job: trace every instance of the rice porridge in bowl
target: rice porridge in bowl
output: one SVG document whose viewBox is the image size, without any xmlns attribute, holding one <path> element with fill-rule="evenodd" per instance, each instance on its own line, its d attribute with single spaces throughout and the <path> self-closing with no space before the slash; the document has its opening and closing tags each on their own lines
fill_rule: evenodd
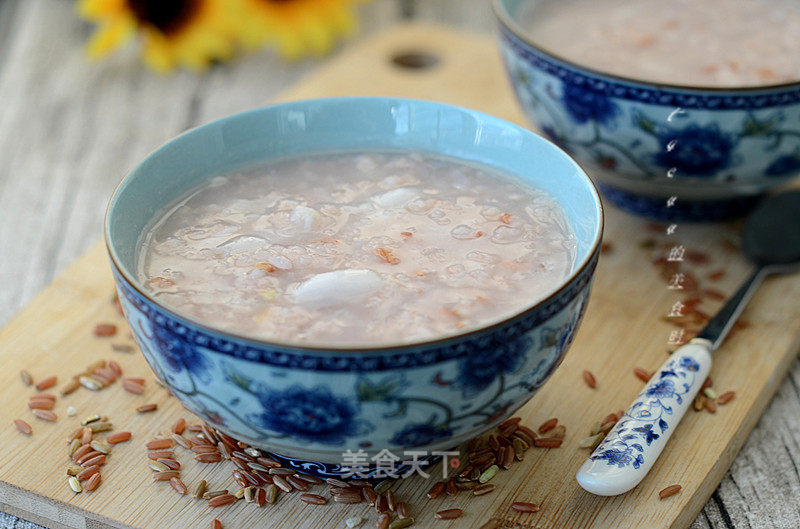
<svg viewBox="0 0 800 529">
<path fill-rule="evenodd" d="M 406 451 L 446 451 L 500 424 L 532 397 L 563 360 L 584 314 L 598 257 L 602 232 L 602 208 L 596 191 L 582 169 L 557 147 L 523 128 L 475 111 L 430 102 L 387 98 L 338 98 L 284 103 L 232 116 L 186 132 L 149 156 L 124 179 L 108 204 L 106 238 L 120 302 L 134 339 L 157 377 L 185 407 L 217 430 L 259 449 L 286 467 L 325 477 L 352 477 L 343 454 L 364 451 L 369 459 L 386 450 L 407 461 Z M 378 469 L 368 461 L 357 477 L 376 478 Z"/>
<path fill-rule="evenodd" d="M 521 106 L 536 127 L 586 167 L 609 201 L 630 212 L 667 221 L 713 221 L 746 214 L 762 194 L 800 174 L 800 63 L 795 59 L 800 46 L 800 2 L 793 0 L 636 0 L 492 0 L 499 25 L 500 45 L 506 68 Z"/>
<path fill-rule="evenodd" d="M 638 0 L 634 2 L 618 0 L 559 0 L 527 4 L 518 17 L 530 37 L 543 47 L 570 61 L 620 76 L 661 83 L 695 86 L 732 87 L 786 83 L 800 80 L 800 64 L 796 56 L 800 48 L 800 3 L 796 0 Z M 580 38 L 575 38 L 574 28 L 581 28 Z"/>
<path fill-rule="evenodd" d="M 168 209 L 145 236 L 139 260 L 139 276 L 149 292 L 161 303 L 215 326 L 272 341 L 324 345 L 386 345 L 428 340 L 483 326 L 508 317 L 550 294 L 570 272 L 575 254 L 575 239 L 560 207 L 548 194 L 481 167 L 418 153 L 356 153 L 320 155 L 284 161 L 216 177 Z"/>
</svg>

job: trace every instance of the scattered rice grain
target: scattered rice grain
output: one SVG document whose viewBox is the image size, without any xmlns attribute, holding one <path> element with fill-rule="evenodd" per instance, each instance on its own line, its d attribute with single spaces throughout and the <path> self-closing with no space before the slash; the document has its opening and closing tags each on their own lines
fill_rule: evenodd
<svg viewBox="0 0 800 529">
<path fill-rule="evenodd" d="M 539 506 L 533 503 L 527 502 L 514 502 L 511 506 L 512 509 L 519 512 L 532 513 L 539 511 Z"/>
<path fill-rule="evenodd" d="M 212 497 L 208 502 L 209 507 L 219 507 L 233 503 L 237 501 L 236 496 L 231 494 L 223 494 L 218 496 Z"/>
<path fill-rule="evenodd" d="M 101 440 L 94 439 L 96 440 L 91 441 L 90 446 L 95 450 L 103 454 L 107 454 L 111 452 L 111 446 L 107 443 Z"/>
<path fill-rule="evenodd" d="M 193 492 L 193 496 L 198 499 L 202 499 L 204 494 L 207 492 L 207 481 L 203 479 L 199 481 Z"/>
<path fill-rule="evenodd" d="M 490 467 L 483 471 L 480 475 L 478 479 L 479 483 L 486 483 L 495 477 L 499 471 L 499 467 L 496 465 L 491 465 Z"/>
<path fill-rule="evenodd" d="M 88 376 L 83 375 L 78 378 L 79 383 L 87 389 L 94 391 L 99 391 L 104 387 L 99 382 L 92 378 Z"/>
<path fill-rule="evenodd" d="M 228 494 L 228 490 L 226 489 L 219 489 L 221 490 L 208 491 L 204 492 L 202 498 L 203 496 L 203 499 L 209 500 L 213 498 L 227 494 Z"/>
<path fill-rule="evenodd" d="M 87 492 L 91 492 L 95 490 L 99 487 L 102 477 L 99 472 L 94 474 L 88 479 L 84 489 Z"/>
<path fill-rule="evenodd" d="M 13 422 L 18 430 L 22 433 L 26 435 L 31 435 L 33 431 L 31 426 L 25 421 L 21 419 L 15 419 Z"/>
<path fill-rule="evenodd" d="M 735 392 L 733 391 L 729 391 L 722 394 L 718 397 L 717 402 L 720 406 L 726 404 L 732 400 L 735 396 Z"/>
<path fill-rule="evenodd" d="M 172 477 L 169 481 L 171 486 L 177 493 L 182 495 L 187 493 L 187 488 L 185 484 L 177 477 Z"/>
<path fill-rule="evenodd" d="M 659 491 L 659 496 L 662 500 L 670 496 L 677 494 L 681 489 L 681 485 L 673 484 Z"/>
<path fill-rule="evenodd" d="M 182 434 L 185 429 L 186 423 L 185 419 L 183 418 L 179 418 L 177 422 L 173 425 L 172 430 L 173 433 L 178 435 Z"/>
<path fill-rule="evenodd" d="M 455 508 L 449 509 L 439 511 L 435 513 L 435 519 L 447 520 L 460 518 L 463 514 L 463 511 L 460 509 Z"/>
<path fill-rule="evenodd" d="M 93 475 L 99 472 L 100 467 L 96 465 L 87 467 L 74 477 L 80 481 L 83 481 L 89 478 Z"/>
<path fill-rule="evenodd" d="M 153 481 L 168 481 L 174 477 L 178 477 L 180 472 L 173 470 L 164 470 L 166 471 L 161 471 L 153 473 Z"/>
<path fill-rule="evenodd" d="M 35 388 L 40 391 L 50 388 L 57 384 L 58 379 L 57 376 L 53 375 L 42 380 L 36 384 L 35 383 Z"/>
<path fill-rule="evenodd" d="M 113 324 L 106 323 L 102 323 L 96 325 L 93 332 L 94 335 L 100 337 L 109 337 L 114 336 L 117 332 L 117 326 Z"/>
<path fill-rule="evenodd" d="M 149 461 L 148 466 L 153 470 L 157 472 L 162 472 L 171 470 L 170 469 L 170 468 L 166 466 L 166 465 L 159 461 Z"/>
<path fill-rule="evenodd" d="M 381 513 L 378 517 L 376 521 L 376 529 L 388 529 L 390 524 L 391 519 L 390 515 L 386 513 Z"/>
<path fill-rule="evenodd" d="M 306 503 L 314 505 L 323 505 L 327 503 L 327 499 L 322 496 L 315 494 L 308 493 L 304 493 L 299 496 L 300 500 Z"/>
<path fill-rule="evenodd" d="M 20 376 L 22 381 L 26 386 L 30 386 L 33 385 L 33 378 L 31 374 L 26 370 L 24 370 L 24 369 L 20 371 Z"/>
<path fill-rule="evenodd" d="M 556 426 L 558 421 L 557 418 L 551 418 L 546 421 L 539 426 L 538 431 L 540 433 L 545 433 L 550 430 Z"/>
<path fill-rule="evenodd" d="M 33 409 L 32 412 L 36 417 L 42 420 L 50 422 L 56 422 L 58 418 L 56 414 L 49 410 L 37 409 Z"/>
<path fill-rule="evenodd" d="M 132 436 L 131 432 L 127 431 L 119 431 L 121 432 L 116 432 L 107 436 L 105 441 L 109 444 L 117 444 L 123 442 L 128 441 Z"/>
<path fill-rule="evenodd" d="M 160 450 L 170 448 L 172 448 L 173 444 L 173 440 L 169 438 L 160 438 L 148 441 L 144 446 L 149 450 Z"/>
</svg>

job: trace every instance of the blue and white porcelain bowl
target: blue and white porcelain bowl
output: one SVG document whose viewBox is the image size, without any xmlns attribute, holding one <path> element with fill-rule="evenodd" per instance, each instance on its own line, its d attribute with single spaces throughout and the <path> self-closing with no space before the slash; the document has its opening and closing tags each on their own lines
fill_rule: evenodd
<svg viewBox="0 0 800 529">
<path fill-rule="evenodd" d="M 289 467 L 323 476 L 349 475 L 358 460 L 366 468 L 355 477 L 377 477 L 390 454 L 404 461 L 430 456 L 433 451 L 449 449 L 497 425 L 528 401 L 561 362 L 583 317 L 598 256 L 602 227 L 601 202 L 590 180 L 575 162 L 551 143 L 525 129 L 479 112 L 430 102 L 382 98 L 337 98 L 286 103 L 238 114 L 186 132 L 151 154 L 123 180 L 111 199 L 106 220 L 106 239 L 120 300 L 134 337 L 156 375 L 188 409 L 225 433 L 271 453 Z M 425 151 L 491 166 L 549 192 L 564 209 L 578 241 L 576 261 L 570 274 L 545 300 L 532 300 L 528 308 L 505 321 L 454 337 L 407 345 L 365 349 L 313 348 L 269 341 L 223 331 L 160 304 L 144 291 L 135 273 L 138 242 L 155 215 L 185 192 L 217 174 L 260 161 L 291 155 L 347 150 L 389 150 Z"/>
<path fill-rule="evenodd" d="M 521 14 L 549 0 L 493 0 L 494 11 L 499 21 L 500 42 L 503 59 L 520 103 L 530 120 L 585 167 L 611 202 L 634 213 L 665 220 L 715 220 L 739 215 L 748 210 L 765 191 L 800 174 L 800 81 L 781 85 L 725 89 L 659 84 L 612 75 L 559 58 L 558 50 L 544 49 L 528 36 L 520 23 Z"/>
</svg>

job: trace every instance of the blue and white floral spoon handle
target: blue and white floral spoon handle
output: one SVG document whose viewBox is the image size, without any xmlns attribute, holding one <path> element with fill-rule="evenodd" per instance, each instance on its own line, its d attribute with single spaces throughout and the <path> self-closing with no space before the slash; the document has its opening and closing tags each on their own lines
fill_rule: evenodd
<svg viewBox="0 0 800 529">
<path fill-rule="evenodd" d="M 707 339 L 695 339 L 676 350 L 665 363 L 653 376 L 622 417 L 577 472 L 577 480 L 584 489 L 594 494 L 608 496 L 621 494 L 633 488 L 643 479 L 654 463 L 686 411 L 691 406 L 711 368 L 711 353 L 715 345 Z"/>
</svg>

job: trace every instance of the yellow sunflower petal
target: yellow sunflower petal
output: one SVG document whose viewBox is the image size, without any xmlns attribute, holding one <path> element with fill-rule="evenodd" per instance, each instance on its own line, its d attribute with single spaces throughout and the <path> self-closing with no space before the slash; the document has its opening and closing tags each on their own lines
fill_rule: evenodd
<svg viewBox="0 0 800 529">
<path fill-rule="evenodd" d="M 77 4 L 77 9 L 80 16 L 87 19 L 96 20 L 108 15 L 123 13 L 127 7 L 124 0 L 80 0 Z"/>
<path fill-rule="evenodd" d="M 152 35 L 145 41 L 142 54 L 142 58 L 146 65 L 155 71 L 161 73 L 165 73 L 171 71 L 175 65 L 175 61 L 170 51 L 168 44 L 161 37 Z"/>
<path fill-rule="evenodd" d="M 101 25 L 95 32 L 91 38 L 87 46 L 87 53 L 91 59 L 98 59 L 104 57 L 124 43 L 133 34 L 135 27 L 135 23 L 129 17 L 121 16 Z"/>
<path fill-rule="evenodd" d="M 336 40 L 355 31 L 356 22 L 352 7 L 357 0 L 283 0 L 279 2 L 268 0 L 241 0 L 241 20 L 239 36 L 241 43 L 247 47 L 255 47 L 268 42 L 275 45 L 283 57 L 296 58 L 306 55 L 320 55 L 329 52 Z"/>
</svg>

